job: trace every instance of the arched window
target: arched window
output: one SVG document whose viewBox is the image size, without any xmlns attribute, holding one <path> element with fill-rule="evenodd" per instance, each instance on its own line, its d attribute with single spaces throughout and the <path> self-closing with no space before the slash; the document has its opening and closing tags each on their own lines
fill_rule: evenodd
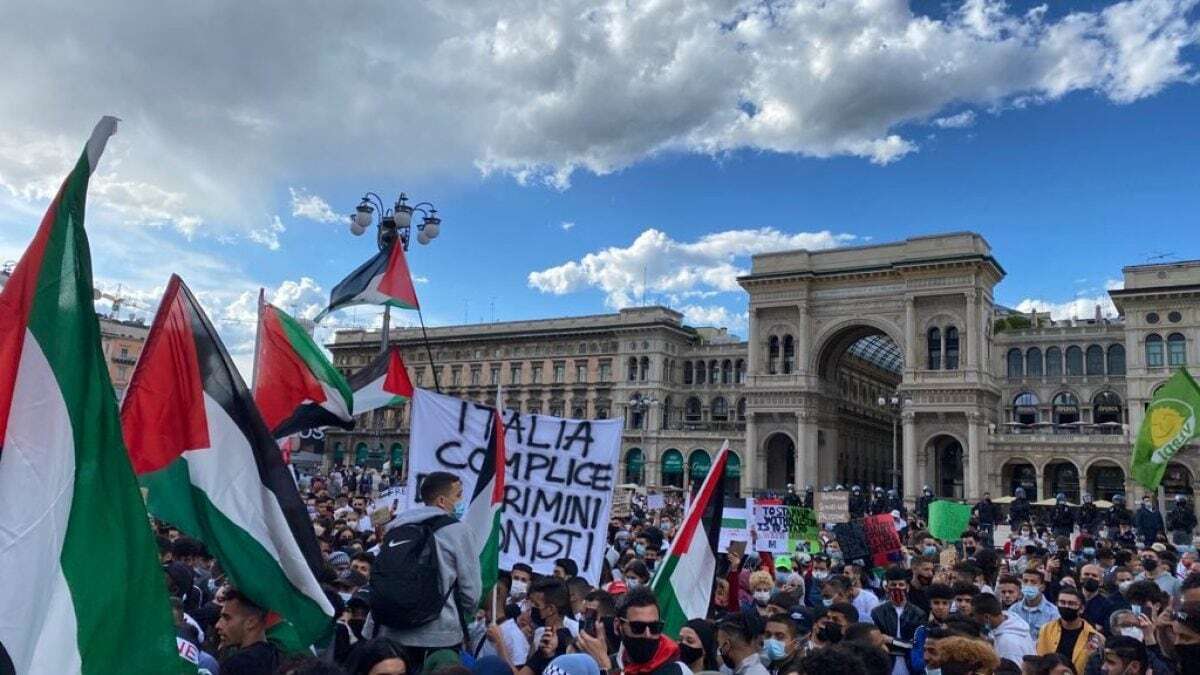
<svg viewBox="0 0 1200 675">
<path fill-rule="evenodd" d="M 1181 333 L 1171 333 L 1167 339 L 1167 359 L 1168 365 L 1173 367 L 1186 365 L 1186 339 Z"/>
<path fill-rule="evenodd" d="M 1122 428 L 1122 403 L 1120 397 L 1113 391 L 1104 391 L 1097 394 L 1092 400 L 1093 416 L 1093 422 L 1101 433 L 1112 434 L 1119 433 Z"/>
<path fill-rule="evenodd" d="M 730 452 L 727 458 L 725 476 L 725 484 L 724 489 L 726 495 L 736 496 L 740 494 L 740 475 L 741 471 L 740 458 L 736 453 Z"/>
<path fill-rule="evenodd" d="M 1039 377 L 1043 375 L 1043 370 L 1042 353 L 1040 349 L 1036 347 L 1032 347 L 1026 351 L 1025 360 L 1025 371 L 1028 376 L 1033 377 Z"/>
<path fill-rule="evenodd" d="M 368 445 L 364 442 L 359 442 L 355 448 L 354 458 L 355 464 L 361 466 L 367 463 L 369 451 Z"/>
<path fill-rule="evenodd" d="M 675 449 L 669 449 L 663 453 L 661 460 L 661 481 L 663 486 L 683 488 L 683 457 L 681 452 Z"/>
<path fill-rule="evenodd" d="M 1061 392 L 1052 399 L 1052 423 L 1060 430 L 1066 433 L 1077 431 L 1079 420 L 1079 401 L 1071 392 Z"/>
<path fill-rule="evenodd" d="M 746 376 L 745 369 L 745 361 L 739 358 L 735 363 L 735 384 L 744 384 Z"/>
<path fill-rule="evenodd" d="M 1068 376 L 1081 376 L 1084 374 L 1083 363 L 1083 353 L 1081 348 L 1077 346 L 1069 346 L 1066 351 L 1066 372 Z"/>
<path fill-rule="evenodd" d="M 1146 337 L 1145 345 L 1146 359 L 1146 365 L 1149 367 L 1161 367 L 1164 363 L 1164 356 L 1163 341 L 1161 336 L 1157 334 L 1151 334 Z"/>
<path fill-rule="evenodd" d="M 683 368 L 683 383 L 688 385 L 693 384 L 694 380 L 693 375 L 693 367 L 691 361 L 685 361 Z"/>
<path fill-rule="evenodd" d="M 928 369 L 933 370 L 937 370 L 941 368 L 941 330 L 937 327 L 933 327 L 928 330 L 927 336 L 928 352 Z"/>
<path fill-rule="evenodd" d="M 340 465 L 343 463 L 345 454 L 344 447 L 341 441 L 338 441 L 334 443 L 332 460 L 334 465 Z"/>
<path fill-rule="evenodd" d="M 743 398 L 738 399 L 736 406 L 737 421 L 741 422 L 746 420 L 746 400 L 743 396 Z"/>
<path fill-rule="evenodd" d="M 702 417 L 701 403 L 698 397 L 689 397 L 685 403 L 685 421 L 690 422 L 700 422 Z"/>
<path fill-rule="evenodd" d="M 644 466 L 645 460 L 643 451 L 638 448 L 632 448 L 626 453 L 625 466 L 625 482 L 643 486 L 644 478 Z"/>
<path fill-rule="evenodd" d="M 1086 374 L 1090 376 L 1104 374 L 1104 353 L 1102 348 L 1098 345 L 1091 345 L 1087 348 L 1085 361 L 1086 369 Z"/>
<path fill-rule="evenodd" d="M 639 379 L 642 381 L 647 381 L 649 374 L 649 367 L 650 362 L 648 357 L 642 357 L 640 364 L 640 375 Z"/>
<path fill-rule="evenodd" d="M 1012 348 L 1007 352 L 1007 376 L 1010 378 L 1019 378 L 1023 376 L 1023 357 L 1020 349 Z"/>
<path fill-rule="evenodd" d="M 399 443 L 392 443 L 390 450 L 391 471 L 399 473 L 403 465 L 403 446 Z"/>
<path fill-rule="evenodd" d="M 644 405 L 641 400 L 641 393 L 635 392 L 630 396 L 627 409 L 628 413 L 628 423 L 630 429 L 641 429 L 644 423 L 646 410 L 642 406 Z"/>
<path fill-rule="evenodd" d="M 1063 373 L 1063 365 L 1061 351 L 1059 347 L 1048 347 L 1045 353 L 1045 375 L 1052 377 L 1060 377 Z"/>
<path fill-rule="evenodd" d="M 1036 395 L 1031 392 L 1023 392 L 1016 397 L 1013 402 L 1013 422 L 1024 425 L 1031 425 L 1036 424 L 1039 420 L 1039 401 Z"/>
<path fill-rule="evenodd" d="M 782 374 L 789 374 L 793 372 L 795 360 L 794 337 L 790 335 L 786 335 L 783 340 L 783 355 Z"/>
<path fill-rule="evenodd" d="M 700 385 L 705 384 L 706 380 L 705 365 L 705 361 L 697 361 L 695 369 L 695 382 Z"/>
<path fill-rule="evenodd" d="M 958 368 L 959 346 L 959 334 L 956 326 L 948 326 L 945 330 L 945 369 L 950 370 L 955 370 Z"/>
<path fill-rule="evenodd" d="M 637 378 L 637 360 L 634 356 L 628 359 L 628 370 L 627 381 L 635 381 Z"/>
<path fill-rule="evenodd" d="M 776 374 L 778 371 L 778 360 L 780 352 L 780 342 L 777 336 L 771 335 L 768 341 L 768 374 Z"/>
<path fill-rule="evenodd" d="M 733 365 L 731 360 L 726 360 L 722 362 L 721 377 L 721 382 L 726 385 L 731 384 L 733 376 Z"/>
<path fill-rule="evenodd" d="M 700 449 L 695 449 L 690 455 L 688 459 L 688 473 L 692 481 L 697 484 L 701 482 L 707 475 L 711 466 L 711 458 L 707 451 Z"/>
<path fill-rule="evenodd" d="M 710 418 L 714 421 L 728 421 L 728 405 L 725 398 L 718 396 L 713 399 L 711 403 Z"/>
<path fill-rule="evenodd" d="M 1124 345 L 1114 344 L 1109 347 L 1107 354 L 1107 371 L 1110 376 L 1122 376 L 1126 374 L 1125 355 Z"/>
</svg>

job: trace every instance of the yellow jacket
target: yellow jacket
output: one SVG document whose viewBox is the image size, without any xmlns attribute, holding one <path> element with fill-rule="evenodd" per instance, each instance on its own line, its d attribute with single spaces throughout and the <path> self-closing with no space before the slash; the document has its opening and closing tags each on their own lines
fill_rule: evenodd
<svg viewBox="0 0 1200 675">
<path fill-rule="evenodd" d="M 1036 645 L 1036 651 L 1039 656 L 1055 653 L 1062 634 L 1062 619 L 1054 619 L 1041 627 Z M 1084 620 L 1082 630 L 1074 646 L 1071 659 L 1077 673 L 1084 673 L 1088 659 L 1091 655 L 1088 645 L 1091 636 L 1100 634 L 1091 624 Z"/>
</svg>

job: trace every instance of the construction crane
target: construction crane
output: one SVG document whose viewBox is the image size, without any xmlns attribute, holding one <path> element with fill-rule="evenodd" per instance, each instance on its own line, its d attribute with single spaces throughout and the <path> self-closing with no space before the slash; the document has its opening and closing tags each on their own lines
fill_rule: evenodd
<svg viewBox="0 0 1200 675">
<path fill-rule="evenodd" d="M 107 299 L 112 302 L 110 312 L 106 318 L 111 319 L 118 319 L 118 315 L 122 305 L 128 305 L 138 309 L 147 310 L 145 306 L 121 295 L 121 285 L 119 284 L 115 293 L 110 293 L 98 288 L 93 289 L 93 300 Z"/>
</svg>

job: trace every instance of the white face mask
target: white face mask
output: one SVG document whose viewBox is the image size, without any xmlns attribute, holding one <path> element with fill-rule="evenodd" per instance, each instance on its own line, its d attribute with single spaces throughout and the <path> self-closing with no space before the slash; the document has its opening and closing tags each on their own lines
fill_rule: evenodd
<svg viewBox="0 0 1200 675">
<path fill-rule="evenodd" d="M 517 599 L 523 599 L 528 591 L 528 583 L 522 580 L 513 580 L 510 591 L 510 597 Z"/>
<path fill-rule="evenodd" d="M 1143 641 L 1144 637 L 1142 629 L 1132 626 L 1119 628 L 1119 634 L 1124 636 L 1133 638 L 1139 641 Z"/>
<path fill-rule="evenodd" d="M 754 601 L 761 606 L 766 606 L 770 599 L 770 591 L 755 591 L 753 594 Z"/>
</svg>

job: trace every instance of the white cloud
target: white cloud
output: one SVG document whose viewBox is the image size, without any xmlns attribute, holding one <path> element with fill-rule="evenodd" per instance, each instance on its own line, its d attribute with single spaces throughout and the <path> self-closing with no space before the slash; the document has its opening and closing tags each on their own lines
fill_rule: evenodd
<svg viewBox="0 0 1200 675">
<path fill-rule="evenodd" d="M 323 223 L 332 223 L 337 222 L 342 219 L 333 211 L 328 203 L 320 196 L 309 193 L 306 189 L 291 187 L 289 190 L 291 197 L 292 216 Z"/>
<path fill-rule="evenodd" d="M 417 284 L 425 284 L 429 283 L 429 278 L 425 276 L 413 276 L 412 281 Z"/>
<path fill-rule="evenodd" d="M 571 221 L 563 221 L 560 225 L 561 229 L 565 231 L 569 231 L 575 227 L 575 222 Z"/>
<path fill-rule="evenodd" d="M 999 113 L 1011 105 L 1034 105 L 1086 90 L 1119 104 L 1134 101 L 1197 76 L 1184 51 L 1197 44 L 1196 0 L 1128 0 L 1051 19 L 1043 6 L 1022 13 L 997 0 L 968 0 L 941 19 L 914 12 L 907 0 L 844 2 L 706 0 L 521 2 L 455 3 L 369 1 L 349 11 L 340 5 L 312 3 L 286 15 L 262 3 L 194 3 L 185 9 L 139 0 L 87 5 L 47 0 L 11 6 L 0 26 L 0 58 L 8 75 L 0 80 L 0 193 L 43 201 L 66 173 L 98 115 L 113 112 L 126 120 L 95 180 L 94 205 L 122 221 L 171 226 L 190 236 L 241 237 L 244 214 L 272 213 L 280 186 L 376 172 L 419 177 L 461 174 L 472 167 L 565 188 L 576 170 L 607 174 L 664 151 L 722 154 L 744 149 L 820 157 L 857 156 L 885 165 L 919 149 L 902 126 L 942 118 L 947 108 L 980 107 Z M 53 48 L 27 26 L 55 25 Z M 317 220 L 333 217 L 312 201 Z"/>
<path fill-rule="evenodd" d="M 933 125 L 943 129 L 962 128 L 966 128 L 971 126 L 975 123 L 976 116 L 975 112 L 971 110 L 967 110 L 956 114 L 937 118 L 933 120 Z"/>
<path fill-rule="evenodd" d="M 748 325 L 746 314 L 732 312 L 726 307 L 718 305 L 685 305 L 675 308 L 683 314 L 685 322 L 693 326 L 709 326 L 724 327 L 733 330 L 744 328 Z"/>
<path fill-rule="evenodd" d="M 261 227 L 249 230 L 247 234 L 247 239 L 264 246 L 270 250 L 275 251 L 280 248 L 279 235 L 286 231 L 286 228 L 281 221 L 278 215 L 275 215 L 269 223 Z"/>
<path fill-rule="evenodd" d="M 737 260 L 761 252 L 804 248 L 812 250 L 847 244 L 856 239 L 853 235 L 822 232 L 787 234 L 773 228 L 730 230 L 709 234 L 691 242 L 681 242 L 656 229 L 646 229 L 627 247 L 611 247 L 585 255 L 581 259 L 529 273 L 528 286 L 544 293 L 561 295 L 595 287 L 605 293 L 605 303 L 612 308 L 626 307 L 646 293 L 675 294 L 683 296 L 690 293 L 712 291 L 739 291 L 736 277 L 748 271 L 736 265 Z"/>
<path fill-rule="evenodd" d="M 1058 302 L 1041 299 L 1027 298 L 1020 301 L 1014 308 L 1018 311 L 1026 313 L 1035 311 L 1040 312 L 1049 312 L 1052 318 L 1056 320 L 1064 320 L 1074 318 L 1082 320 L 1094 318 L 1096 305 L 1100 306 L 1102 315 L 1106 317 L 1117 317 L 1117 311 L 1110 297 L 1106 295 L 1092 297 L 1078 297 L 1072 300 Z"/>
<path fill-rule="evenodd" d="M 1124 288 L 1124 279 L 1107 279 L 1105 282 L 1105 290 L 1120 290 Z"/>
</svg>

